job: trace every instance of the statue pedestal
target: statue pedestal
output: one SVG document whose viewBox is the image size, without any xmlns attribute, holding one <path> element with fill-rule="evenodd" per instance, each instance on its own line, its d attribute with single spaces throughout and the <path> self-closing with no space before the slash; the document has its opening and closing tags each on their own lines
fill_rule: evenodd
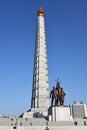
<svg viewBox="0 0 87 130">
<path fill-rule="evenodd" d="M 70 107 L 66 107 L 62 106 L 59 107 L 54 106 L 50 107 L 48 112 L 49 114 L 49 121 L 73 121 L 73 119 L 71 113 Z"/>
</svg>

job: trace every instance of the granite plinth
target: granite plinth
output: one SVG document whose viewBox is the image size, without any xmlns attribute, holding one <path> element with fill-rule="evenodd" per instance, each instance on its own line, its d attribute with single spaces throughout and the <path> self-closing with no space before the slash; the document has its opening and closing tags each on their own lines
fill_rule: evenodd
<svg viewBox="0 0 87 130">
<path fill-rule="evenodd" d="M 49 114 L 49 121 L 73 121 L 73 119 L 70 111 L 70 107 L 67 107 L 62 106 L 58 107 L 50 107 L 48 112 Z"/>
</svg>

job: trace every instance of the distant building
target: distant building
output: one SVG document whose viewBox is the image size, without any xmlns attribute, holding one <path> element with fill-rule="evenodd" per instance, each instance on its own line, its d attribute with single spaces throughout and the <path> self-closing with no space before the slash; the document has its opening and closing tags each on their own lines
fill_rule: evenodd
<svg viewBox="0 0 87 130">
<path fill-rule="evenodd" d="M 72 112 L 73 118 L 82 118 L 87 117 L 87 108 L 86 104 L 84 104 L 80 102 L 81 103 L 76 103 L 72 104 Z"/>
</svg>

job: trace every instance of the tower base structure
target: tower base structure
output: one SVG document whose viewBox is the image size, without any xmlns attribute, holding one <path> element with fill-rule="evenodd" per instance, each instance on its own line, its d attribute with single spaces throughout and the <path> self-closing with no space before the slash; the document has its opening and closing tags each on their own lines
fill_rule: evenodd
<svg viewBox="0 0 87 130">
<path fill-rule="evenodd" d="M 73 118 L 71 114 L 71 110 L 70 107 L 66 107 L 62 106 L 59 107 L 53 106 L 51 107 L 50 107 L 48 111 L 49 115 L 49 121 L 73 121 Z"/>
<path fill-rule="evenodd" d="M 32 108 L 29 112 L 26 112 L 23 114 L 23 118 L 43 118 L 48 116 L 48 109 L 36 108 Z"/>
</svg>

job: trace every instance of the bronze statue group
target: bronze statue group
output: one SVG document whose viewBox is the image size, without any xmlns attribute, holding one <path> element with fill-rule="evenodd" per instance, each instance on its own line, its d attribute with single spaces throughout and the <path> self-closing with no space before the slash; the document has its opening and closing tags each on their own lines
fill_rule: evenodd
<svg viewBox="0 0 87 130">
<path fill-rule="evenodd" d="M 57 106 L 64 105 L 64 98 L 66 94 L 65 93 L 62 87 L 60 87 L 60 85 L 59 81 L 57 81 L 56 86 L 55 88 L 53 85 L 53 88 L 50 93 L 50 97 L 52 98 L 51 102 L 51 106 L 54 106 L 52 105 Z"/>
</svg>

